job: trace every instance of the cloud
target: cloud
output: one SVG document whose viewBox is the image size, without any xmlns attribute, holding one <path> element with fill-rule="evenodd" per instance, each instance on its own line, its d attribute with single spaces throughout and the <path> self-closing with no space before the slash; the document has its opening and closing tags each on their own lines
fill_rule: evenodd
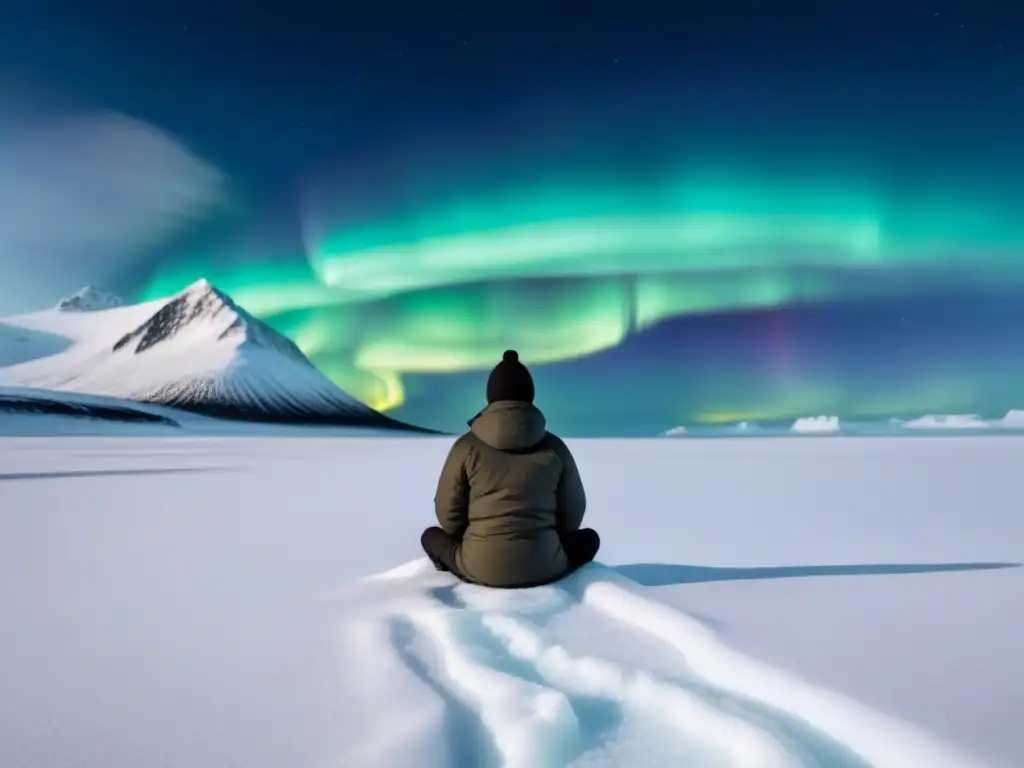
<svg viewBox="0 0 1024 768">
<path fill-rule="evenodd" d="M 4 314 L 36 308 L 88 283 L 104 283 L 132 264 L 146 250 L 195 222 L 226 198 L 226 177 L 173 138 L 145 122 L 115 113 L 89 113 L 29 123 L 21 122 L 0 131 L 0 272 L 3 276 L 0 303 Z"/>
</svg>

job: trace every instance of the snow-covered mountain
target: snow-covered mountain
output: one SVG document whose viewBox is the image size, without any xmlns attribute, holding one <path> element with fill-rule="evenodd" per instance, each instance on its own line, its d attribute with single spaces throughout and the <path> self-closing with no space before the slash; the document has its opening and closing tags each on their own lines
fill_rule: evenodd
<svg viewBox="0 0 1024 768">
<path fill-rule="evenodd" d="M 59 311 L 95 311 L 116 308 L 124 305 L 125 301 L 118 296 L 93 286 L 87 286 L 59 302 L 55 309 Z"/>
<path fill-rule="evenodd" d="M 142 304 L 79 312 L 52 310 L 3 320 L 6 325 L 68 338 L 70 344 L 66 350 L 0 369 L 0 384 L 101 395 L 178 407 L 211 416 L 267 422 L 343 425 L 416 430 L 375 411 L 338 388 L 315 367 L 292 341 L 257 319 L 205 280 L 200 280 L 171 298 Z"/>
</svg>

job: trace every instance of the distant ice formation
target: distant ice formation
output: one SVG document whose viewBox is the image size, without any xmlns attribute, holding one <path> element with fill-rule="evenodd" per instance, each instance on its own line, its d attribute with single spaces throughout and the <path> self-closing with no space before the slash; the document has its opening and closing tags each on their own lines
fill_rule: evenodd
<svg viewBox="0 0 1024 768">
<path fill-rule="evenodd" d="M 998 424 L 1005 428 L 1024 428 L 1024 410 L 1010 410 L 1003 418 Z"/>
<path fill-rule="evenodd" d="M 926 415 L 907 422 L 903 426 L 908 429 L 986 429 L 989 425 L 985 420 L 975 414 L 962 414 L 936 415 Z"/>
<path fill-rule="evenodd" d="M 798 418 L 791 427 L 791 431 L 795 433 L 806 434 L 837 434 L 840 430 L 840 419 L 836 416 L 829 416 L 822 415 L 818 416 Z"/>
</svg>

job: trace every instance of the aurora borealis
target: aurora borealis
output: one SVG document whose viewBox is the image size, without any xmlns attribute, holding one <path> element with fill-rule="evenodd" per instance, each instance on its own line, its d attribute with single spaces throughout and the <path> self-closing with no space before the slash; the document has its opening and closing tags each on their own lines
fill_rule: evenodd
<svg viewBox="0 0 1024 768">
<path fill-rule="evenodd" d="M 958 371 L 964 350 L 946 360 L 934 354 L 910 364 L 933 340 L 934 321 L 919 318 L 959 291 L 998 295 L 1024 285 L 1022 225 L 998 199 L 948 200 L 928 189 L 893 197 L 862 182 L 775 183 L 700 169 L 653 178 L 629 179 L 620 163 L 617 183 L 598 184 L 593 173 L 562 169 L 563 184 L 529 184 L 530 173 L 551 176 L 551 170 L 523 163 L 501 186 L 425 195 L 422 203 L 364 223 L 347 221 L 345 203 L 316 203 L 303 212 L 304 257 L 219 268 L 213 257 L 175 260 L 154 276 L 143 298 L 163 297 L 205 274 L 252 311 L 292 337 L 313 361 L 347 391 L 402 418 L 435 427 L 452 428 L 479 402 L 481 382 L 503 348 L 515 348 L 534 369 L 546 408 L 573 431 L 598 434 L 656 430 L 662 424 L 788 419 L 820 412 L 865 419 L 980 406 L 978 384 Z M 849 313 L 862 306 L 867 316 L 821 337 L 840 307 Z M 872 346 L 850 337 L 850 329 L 877 336 Z M 376 177 L 383 189 L 393 190 L 402 178 Z M 877 321 L 896 310 L 895 326 Z"/>
<path fill-rule="evenodd" d="M 135 300 L 165 297 L 203 276 L 298 343 L 315 364 L 347 391 L 406 422 L 455 431 L 481 406 L 485 376 L 505 348 L 516 348 L 537 379 L 538 400 L 554 429 L 569 435 L 651 434 L 679 425 L 782 420 L 820 413 L 867 420 L 961 411 L 993 416 L 1024 406 L 1024 79 L 1015 62 L 1024 51 L 1008 6 L 901 8 L 867 2 L 824 5 L 794 2 L 791 7 L 697 5 L 684 11 L 597 8 L 589 15 L 524 5 L 504 15 L 470 8 L 390 19 L 365 9 L 334 25 L 264 10 L 240 26 L 227 11 L 208 10 L 177 35 L 149 34 L 144 65 L 128 33 L 184 25 L 159 14 L 92 20 L 125 33 L 84 38 L 81 25 L 66 27 L 64 43 L 78 51 L 103 51 L 95 68 L 83 69 L 72 90 L 154 121 L 225 173 L 239 202 L 225 220 L 145 252 L 109 286 Z M 184 61 L 205 76 L 186 82 L 176 68 Z M 0 65 L 24 44 L 10 39 Z M 68 69 L 54 66 L 53 81 L 65 83 Z"/>
</svg>

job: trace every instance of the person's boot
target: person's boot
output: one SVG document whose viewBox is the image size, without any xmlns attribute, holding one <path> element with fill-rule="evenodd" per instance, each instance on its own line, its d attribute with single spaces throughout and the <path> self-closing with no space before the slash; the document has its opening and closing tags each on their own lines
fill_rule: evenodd
<svg viewBox="0 0 1024 768">
<path fill-rule="evenodd" d="M 428 557 L 434 566 L 436 570 L 443 572 L 450 572 L 450 569 L 438 560 L 432 555 L 428 553 Z"/>
<path fill-rule="evenodd" d="M 439 548 L 447 551 L 452 549 L 450 538 L 439 527 L 433 527 L 426 529 L 421 537 L 421 546 L 424 552 L 433 564 L 436 570 L 444 572 L 451 572 L 451 568 L 442 561 L 437 551 Z"/>
</svg>

